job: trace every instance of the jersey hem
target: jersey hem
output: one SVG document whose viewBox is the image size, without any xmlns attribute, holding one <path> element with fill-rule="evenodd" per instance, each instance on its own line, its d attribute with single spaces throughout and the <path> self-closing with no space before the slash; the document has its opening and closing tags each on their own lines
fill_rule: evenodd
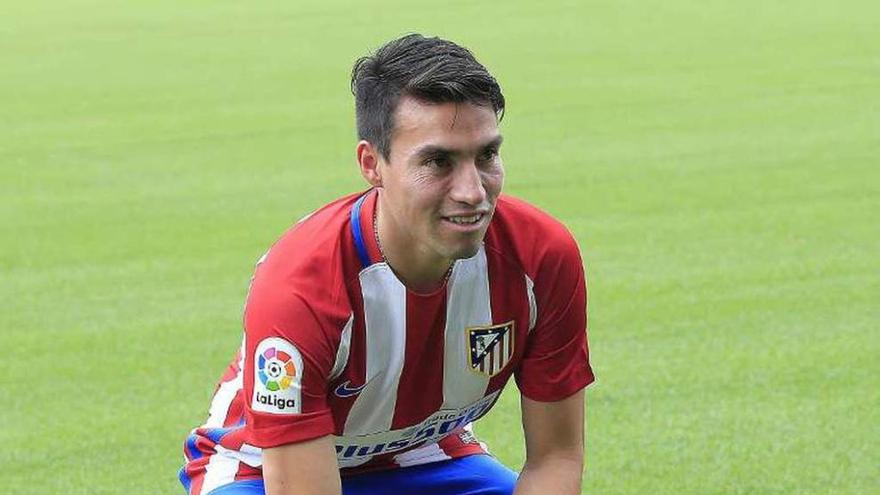
<svg viewBox="0 0 880 495">
<path fill-rule="evenodd" d="M 286 424 L 278 426 L 271 426 L 260 428 L 251 428 L 248 440 L 251 445 L 261 448 L 269 448 L 316 439 L 333 434 L 334 426 L 332 417 L 329 412 L 291 424 Z"/>
<path fill-rule="evenodd" d="M 540 387 L 533 387 L 529 385 L 518 384 L 521 394 L 529 399 L 539 402 L 557 402 L 566 399 L 579 391 L 584 389 L 595 381 L 595 377 L 592 371 L 588 371 L 580 380 L 570 382 L 569 386 L 560 388 L 555 390 L 548 391 L 546 386 Z"/>
</svg>

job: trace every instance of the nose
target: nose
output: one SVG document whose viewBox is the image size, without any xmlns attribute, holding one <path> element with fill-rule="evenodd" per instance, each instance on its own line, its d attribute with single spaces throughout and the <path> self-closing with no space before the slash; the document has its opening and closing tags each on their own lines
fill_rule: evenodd
<svg viewBox="0 0 880 495">
<path fill-rule="evenodd" d="M 468 160 L 458 164 L 454 169 L 451 187 L 450 196 L 454 201 L 472 206 L 481 206 L 486 200 L 487 194 L 480 171 L 473 161 Z"/>
</svg>

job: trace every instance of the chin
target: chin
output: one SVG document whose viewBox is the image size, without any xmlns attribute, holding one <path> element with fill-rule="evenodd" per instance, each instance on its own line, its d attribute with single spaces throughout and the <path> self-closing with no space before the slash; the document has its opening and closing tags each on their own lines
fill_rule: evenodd
<svg viewBox="0 0 880 495">
<path fill-rule="evenodd" d="M 454 252 L 454 254 L 450 257 L 455 260 L 460 259 L 465 259 L 470 258 L 476 255 L 479 251 L 482 245 L 482 243 L 476 245 L 464 247 Z"/>
</svg>

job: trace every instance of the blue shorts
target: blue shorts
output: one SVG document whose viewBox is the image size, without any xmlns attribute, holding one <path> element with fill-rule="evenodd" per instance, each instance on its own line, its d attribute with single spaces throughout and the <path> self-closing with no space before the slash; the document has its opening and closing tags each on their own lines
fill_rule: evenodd
<svg viewBox="0 0 880 495">
<path fill-rule="evenodd" d="M 473 455 L 465 457 L 403 468 L 342 477 L 342 495 L 379 495 L 391 493 L 430 495 L 512 495 L 518 475 L 489 455 Z M 208 495 L 265 495 L 263 480 L 247 480 L 237 482 L 212 490 Z"/>
</svg>

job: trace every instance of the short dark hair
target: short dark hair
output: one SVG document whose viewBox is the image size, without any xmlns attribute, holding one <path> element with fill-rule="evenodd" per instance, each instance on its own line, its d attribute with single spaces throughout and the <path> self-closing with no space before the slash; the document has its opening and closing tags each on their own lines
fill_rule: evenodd
<svg viewBox="0 0 880 495">
<path fill-rule="evenodd" d="M 374 144 L 385 159 L 389 157 L 391 140 L 394 129 L 394 115 L 401 97 L 409 96 L 428 103 L 464 102 L 491 107 L 500 120 L 503 116 L 505 101 L 499 84 L 483 65 L 478 62 L 469 50 L 453 42 L 435 37 L 430 38 L 417 34 L 410 34 L 386 43 L 372 55 L 359 58 L 354 65 L 351 78 L 351 89 L 355 99 L 358 137 Z"/>
</svg>

